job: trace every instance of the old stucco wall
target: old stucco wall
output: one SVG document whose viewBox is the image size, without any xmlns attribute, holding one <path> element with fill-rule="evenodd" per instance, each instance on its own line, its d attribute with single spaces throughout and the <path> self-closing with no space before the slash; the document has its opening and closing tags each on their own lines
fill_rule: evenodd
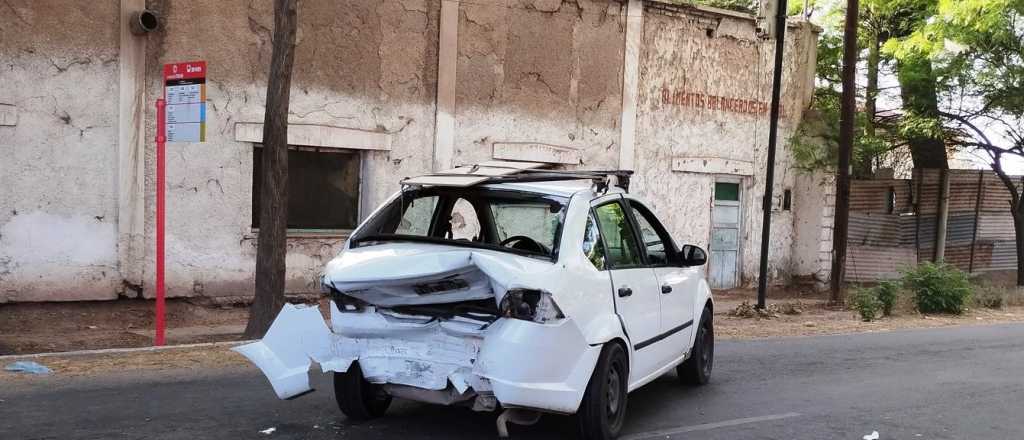
<svg viewBox="0 0 1024 440">
<path fill-rule="evenodd" d="M 257 236 L 251 228 L 253 143 L 234 141 L 235 122 L 263 122 L 267 70 L 271 54 L 272 3 L 237 0 L 164 0 L 149 2 L 164 18 L 165 29 L 150 39 L 148 73 L 150 97 L 161 93 L 159 70 L 161 64 L 201 59 L 208 62 L 208 141 L 203 144 L 169 144 L 167 167 L 168 173 L 167 266 L 168 294 L 172 296 L 199 294 L 210 296 L 250 295 L 252 288 Z M 291 98 L 290 123 L 319 124 L 392 134 L 392 151 L 362 151 L 362 202 L 364 215 L 398 188 L 399 178 L 429 172 L 432 147 L 439 0 L 359 0 L 355 1 L 305 0 L 299 5 L 297 46 Z M 316 279 L 323 265 L 338 252 L 344 237 L 288 238 L 287 291 L 291 292 L 317 291 Z M 147 207 L 152 207 L 153 181 L 147 177 Z M 147 214 L 147 235 L 152 243 L 153 211 Z M 148 133 L 154 133 L 150 113 Z"/>
<path fill-rule="evenodd" d="M 741 179 L 742 225 L 740 229 L 742 285 L 755 282 L 757 277 L 762 217 L 761 202 L 764 192 L 764 171 L 767 161 L 768 115 L 767 106 L 770 101 L 773 42 L 763 42 L 754 38 L 754 22 L 750 19 L 705 14 L 697 10 L 655 10 L 649 7 L 645 12 L 638 113 L 636 191 L 652 202 L 654 210 L 665 219 L 678 241 L 708 247 L 711 233 L 712 192 L 716 177 L 730 177 L 711 174 L 672 171 L 673 157 L 696 157 L 752 161 L 754 173 Z M 809 26 L 790 26 L 786 39 L 783 79 L 783 113 L 780 123 L 774 193 L 777 206 L 781 206 L 782 190 L 794 187 L 795 177 L 786 143 L 800 120 L 812 93 L 815 38 Z M 769 267 L 771 277 L 776 278 L 789 272 L 793 231 L 792 211 L 776 210 L 773 214 Z M 688 94 L 686 98 L 676 98 L 678 93 Z"/>
<path fill-rule="evenodd" d="M 8 0 L 0 4 L 0 108 L 8 116 L 0 126 L 0 302 L 60 299 L 115 299 L 121 283 L 117 268 L 117 200 L 118 0 L 71 2 L 59 0 Z"/>
<path fill-rule="evenodd" d="M 583 158 L 582 167 L 593 168 L 615 167 L 618 161 L 619 122 L 622 100 L 622 63 L 625 40 L 624 5 L 614 0 L 484 0 L 461 4 L 459 13 L 455 155 L 455 164 L 464 164 L 492 160 L 493 144 L 509 142 L 539 143 L 578 150 Z"/>
<path fill-rule="evenodd" d="M 0 4 L 0 155 L 0 301 L 110 299 L 127 290 L 120 279 L 117 254 L 118 4 L 112 0 L 81 3 L 52 0 L 9 0 Z M 455 93 L 454 163 L 490 161 L 496 143 L 537 143 L 578 151 L 582 168 L 616 168 L 619 164 L 626 22 L 624 2 L 613 0 L 477 0 L 459 5 Z M 162 94 L 162 64 L 202 59 L 208 62 L 208 141 L 201 144 L 170 144 L 167 156 L 167 278 L 169 295 L 248 296 L 252 290 L 256 234 L 252 229 L 253 143 L 235 141 L 236 122 L 262 123 L 272 24 L 271 2 L 244 0 L 148 0 L 147 5 L 161 14 L 163 28 L 147 37 L 146 103 Z M 743 275 L 747 282 L 755 277 L 761 217 L 760 208 L 768 124 L 765 113 L 682 103 L 672 98 L 677 91 L 767 103 L 770 88 L 771 44 L 753 40 L 753 20 L 686 9 L 667 11 L 647 3 L 641 45 L 634 189 L 650 201 L 680 241 L 708 246 L 713 175 L 672 171 L 674 157 L 711 157 L 754 161 L 755 176 L 744 177 Z M 391 150 L 362 150 L 361 218 L 397 189 L 400 178 L 430 172 L 434 146 L 440 0 L 302 0 L 299 9 L 299 29 L 290 122 L 340 127 L 388 135 Z M 811 95 L 814 36 L 808 26 L 789 27 L 784 93 L 786 110 L 780 130 L 776 198 L 787 188 L 794 188 L 794 210 L 813 210 L 816 202 L 801 199 L 814 185 L 796 180 L 785 144 Z M 343 235 L 293 237 L 288 240 L 288 292 L 312 292 L 322 265 L 338 251 Z M 794 212 L 774 213 L 771 267 L 774 273 L 803 272 L 813 264 L 791 256 L 808 246 L 795 244 Z M 154 156 L 150 146 L 145 156 L 146 256 L 141 262 L 145 295 L 152 295 L 154 232 Z M 146 140 L 155 135 L 153 108 L 147 104 Z"/>
<path fill-rule="evenodd" d="M 794 203 L 794 221 L 795 233 L 793 238 L 792 275 L 808 277 L 821 288 L 830 279 L 835 198 L 835 175 L 821 171 L 797 173 L 795 193 L 802 195 Z"/>
</svg>

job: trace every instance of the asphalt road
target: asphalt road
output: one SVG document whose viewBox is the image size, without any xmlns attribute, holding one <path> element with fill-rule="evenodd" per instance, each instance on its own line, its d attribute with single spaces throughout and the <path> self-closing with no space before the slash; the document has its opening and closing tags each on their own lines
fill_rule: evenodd
<svg viewBox="0 0 1024 440">
<path fill-rule="evenodd" d="M 999 325 L 855 335 L 719 343 L 713 380 L 709 386 L 693 388 L 678 384 L 671 374 L 631 394 L 624 439 L 855 439 L 878 430 L 881 439 L 1024 439 L 1024 325 Z M 359 424 L 349 422 L 336 410 L 328 377 L 314 372 L 314 385 L 321 390 L 293 401 L 277 401 L 265 380 L 255 370 L 234 368 L 198 373 L 185 371 L 137 373 L 86 379 L 54 379 L 43 386 L 0 384 L 0 439 L 390 439 L 495 438 L 494 414 L 396 401 L 386 418 Z M 574 438 L 573 419 L 546 415 L 538 425 L 512 428 L 513 437 L 537 439 Z M 259 432 L 274 427 L 270 435 Z"/>
</svg>

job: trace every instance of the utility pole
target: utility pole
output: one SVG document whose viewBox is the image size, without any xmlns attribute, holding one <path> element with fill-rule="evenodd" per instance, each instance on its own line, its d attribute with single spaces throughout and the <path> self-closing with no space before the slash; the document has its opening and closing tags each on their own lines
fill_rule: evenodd
<svg viewBox="0 0 1024 440">
<path fill-rule="evenodd" d="M 787 0 L 778 0 L 774 28 L 775 48 L 773 82 L 770 109 L 770 118 L 767 163 L 765 190 L 763 201 L 763 218 L 757 304 L 757 309 L 764 309 L 766 305 L 766 297 L 768 277 L 768 261 L 773 193 L 775 161 L 779 119 L 783 60 L 783 53 L 785 38 L 787 11 Z"/>
<path fill-rule="evenodd" d="M 842 302 L 841 289 L 844 281 L 846 261 L 850 198 L 850 167 L 853 147 L 854 129 L 854 120 L 856 109 L 856 67 L 858 51 L 857 44 L 858 16 L 859 5 L 857 0 L 848 0 L 844 32 L 844 45 L 842 74 L 842 88 L 839 133 L 840 137 L 836 187 L 836 203 L 833 232 L 833 257 L 832 261 L 830 301 L 834 305 Z"/>
</svg>

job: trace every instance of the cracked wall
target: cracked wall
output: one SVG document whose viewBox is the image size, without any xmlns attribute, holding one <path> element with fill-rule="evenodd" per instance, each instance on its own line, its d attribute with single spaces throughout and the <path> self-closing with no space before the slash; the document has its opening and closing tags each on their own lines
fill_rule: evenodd
<svg viewBox="0 0 1024 440">
<path fill-rule="evenodd" d="M 616 167 L 618 159 L 619 123 L 622 99 L 622 64 L 625 41 L 624 5 L 614 0 L 486 0 L 461 4 L 459 12 L 455 154 L 455 164 L 475 163 L 492 159 L 494 143 L 523 142 L 553 145 L 577 150 L 582 153 L 584 169 Z"/>
<path fill-rule="evenodd" d="M 253 143 L 234 141 L 235 122 L 263 122 L 266 82 L 271 54 L 272 2 L 253 0 L 151 0 L 149 6 L 162 12 L 165 27 L 150 40 L 147 73 L 150 97 L 161 93 L 161 77 L 156 73 L 162 64 L 197 59 L 206 60 L 209 66 L 207 93 L 208 142 L 200 144 L 169 144 L 167 156 L 167 279 L 169 296 L 250 297 L 255 263 L 257 232 L 251 228 L 252 213 Z M 341 127 L 392 134 L 391 151 L 362 150 L 361 219 L 397 189 L 401 177 L 428 173 L 432 155 L 439 0 L 304 0 L 299 4 L 297 43 L 291 95 L 289 122 Z M 324 264 L 336 254 L 346 238 L 342 235 L 295 234 L 288 239 L 286 290 L 293 294 L 319 291 L 318 278 Z M 147 176 L 147 237 L 153 237 L 153 180 Z M 154 133 L 152 110 L 147 133 Z M 151 255 L 146 267 L 154 267 Z"/>
<path fill-rule="evenodd" d="M 0 302 L 61 299 L 115 299 L 121 284 L 117 268 L 117 223 L 118 33 L 119 1 L 70 2 L 59 0 L 1 0 L 0 5 L 0 103 L 15 109 L 19 115 L 15 124 L 0 126 Z"/>
<path fill-rule="evenodd" d="M 659 11 L 648 8 L 645 14 L 637 127 L 637 169 L 642 171 L 635 178 L 635 191 L 646 197 L 666 222 L 677 241 L 708 248 L 712 226 L 713 187 L 716 180 L 735 176 L 673 171 L 673 157 L 696 157 L 749 161 L 753 163 L 754 175 L 741 177 L 740 275 L 742 284 L 756 283 L 759 258 L 768 133 L 767 104 L 770 100 L 774 42 L 755 40 L 753 19 L 714 15 L 687 8 Z M 786 34 L 782 95 L 783 114 L 780 121 L 775 179 L 769 265 L 771 277 L 777 279 L 788 277 L 792 268 L 791 247 L 794 237 L 793 212 L 779 209 L 784 190 L 794 188 L 796 175 L 787 143 L 809 102 L 813 88 L 813 59 L 817 37 L 809 25 L 791 26 Z"/>
<path fill-rule="evenodd" d="M 53 0 L 0 0 L 0 103 L 6 115 L 17 112 L 0 120 L 0 301 L 112 299 L 125 290 L 117 267 L 118 33 L 119 2 L 111 0 L 82 3 Z M 532 143 L 562 147 L 580 155 L 581 162 L 567 167 L 618 168 L 625 43 L 625 3 L 615 0 L 476 0 L 459 4 L 454 153 L 455 164 L 492 160 L 496 143 Z M 253 143 L 235 141 L 234 123 L 262 123 L 273 21 L 270 0 L 147 0 L 147 6 L 160 12 L 162 28 L 147 36 L 146 103 L 162 95 L 162 64 L 204 59 L 209 65 L 207 88 L 208 142 L 167 145 L 167 279 L 169 296 L 206 296 L 232 299 L 252 296 L 257 234 L 252 228 Z M 641 44 L 634 190 L 647 198 L 679 241 L 708 246 L 713 175 L 672 171 L 673 157 L 700 156 L 753 160 L 755 175 L 744 178 L 743 275 L 748 282 L 755 276 L 767 132 L 767 116 L 665 102 L 664 89 L 767 101 L 770 88 L 771 44 L 753 41 L 753 20 L 647 3 Z M 430 172 L 433 158 L 441 0 L 304 0 L 300 3 L 290 122 L 346 128 L 389 135 L 391 150 L 361 150 L 361 219 L 398 188 L 399 179 Z M 792 27 L 787 40 L 785 108 L 779 139 L 789 138 L 810 96 L 815 40 L 810 27 Z M 296 234 L 287 240 L 287 292 L 315 292 L 321 267 L 343 246 L 344 234 Z M 777 276 L 807 265 L 792 259 L 794 213 L 779 211 L 773 223 L 771 268 Z M 154 151 L 147 141 L 145 164 L 146 250 L 142 295 L 152 296 L 155 196 Z M 780 142 L 776 197 L 796 184 L 785 142 Z M 155 138 L 155 110 L 147 104 L 146 140 Z"/>
</svg>

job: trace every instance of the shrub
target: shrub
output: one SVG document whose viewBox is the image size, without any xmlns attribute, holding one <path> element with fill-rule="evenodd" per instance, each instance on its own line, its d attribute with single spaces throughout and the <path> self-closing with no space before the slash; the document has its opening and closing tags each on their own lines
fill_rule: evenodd
<svg viewBox="0 0 1024 440">
<path fill-rule="evenodd" d="M 893 311 L 900 294 L 901 286 L 898 281 L 884 281 L 880 283 L 873 289 L 877 297 L 881 304 L 882 312 L 884 316 L 892 316 Z"/>
<path fill-rule="evenodd" d="M 989 284 L 979 284 L 975 289 L 973 297 L 975 305 L 986 308 L 995 309 L 1001 309 L 1006 305 L 1008 297 L 1006 290 Z"/>
<path fill-rule="evenodd" d="M 902 284 L 908 288 L 914 295 L 914 301 L 919 312 L 924 313 L 945 313 L 962 314 L 972 294 L 972 288 L 967 274 L 947 264 L 926 262 L 913 269 L 908 270 L 903 273 Z"/>
<path fill-rule="evenodd" d="M 873 289 L 860 288 L 854 291 L 851 302 L 854 308 L 859 314 L 863 321 L 869 322 L 875 319 L 879 311 L 884 306 Z"/>
</svg>

